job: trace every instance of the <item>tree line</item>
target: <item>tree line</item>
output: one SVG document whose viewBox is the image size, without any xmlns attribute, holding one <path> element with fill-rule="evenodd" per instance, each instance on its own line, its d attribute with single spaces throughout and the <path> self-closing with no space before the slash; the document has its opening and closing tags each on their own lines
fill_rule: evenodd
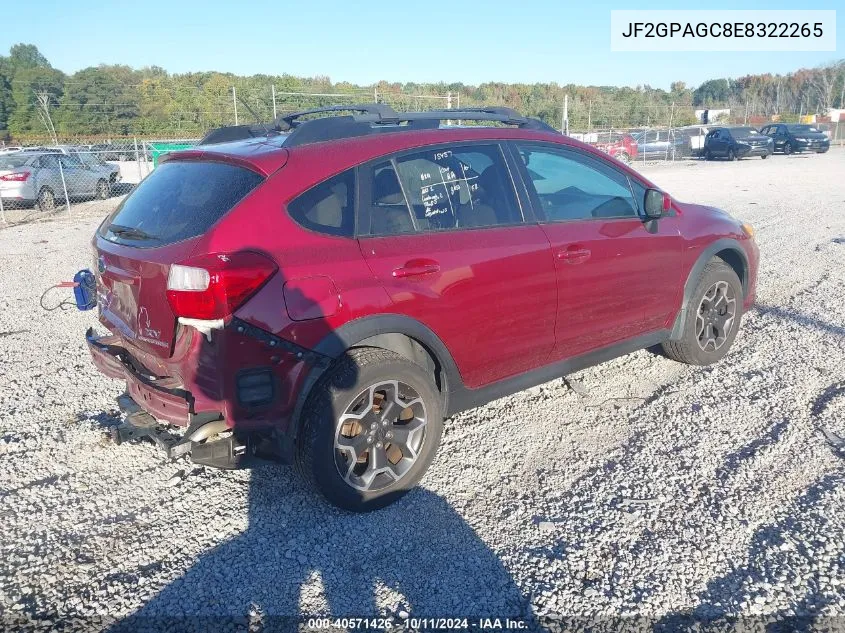
<svg viewBox="0 0 845 633">
<path fill-rule="evenodd" d="M 0 138 L 20 140 L 52 138 L 159 137 L 197 137 L 212 127 L 237 122 L 271 121 L 275 114 L 328 105 L 378 100 L 403 110 L 503 104 L 559 128 L 562 124 L 564 96 L 568 97 L 568 117 L 571 130 L 617 128 L 650 125 L 683 125 L 695 122 L 694 109 L 702 107 L 719 108 L 765 116 L 775 115 L 824 114 L 832 107 L 845 108 L 845 60 L 781 75 L 767 74 L 709 80 L 694 88 L 676 80 L 668 90 L 644 86 L 624 87 L 545 83 L 534 84 L 489 82 L 475 86 L 458 83 L 392 83 L 383 81 L 369 87 L 331 81 L 328 76 L 298 77 L 289 74 L 241 76 L 216 72 L 172 74 L 157 66 L 135 69 L 122 65 L 104 65 L 86 68 L 69 75 L 53 67 L 33 44 L 16 44 L 0 60 Z"/>
</svg>

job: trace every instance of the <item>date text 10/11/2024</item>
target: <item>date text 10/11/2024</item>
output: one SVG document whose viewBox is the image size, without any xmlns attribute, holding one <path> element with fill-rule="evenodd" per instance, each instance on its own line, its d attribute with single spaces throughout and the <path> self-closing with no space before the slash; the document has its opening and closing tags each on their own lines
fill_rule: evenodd
<svg viewBox="0 0 845 633">
<path fill-rule="evenodd" d="M 528 623 L 518 618 L 497 618 L 493 617 L 477 618 L 466 618 L 410 617 L 398 623 L 390 618 L 338 618 L 324 617 L 322 618 L 309 618 L 305 623 L 305 630 L 310 631 L 318 631 L 339 629 L 356 630 L 389 630 L 400 627 L 420 631 L 475 630 L 487 631 L 496 630 L 524 630 L 528 628 Z"/>
</svg>

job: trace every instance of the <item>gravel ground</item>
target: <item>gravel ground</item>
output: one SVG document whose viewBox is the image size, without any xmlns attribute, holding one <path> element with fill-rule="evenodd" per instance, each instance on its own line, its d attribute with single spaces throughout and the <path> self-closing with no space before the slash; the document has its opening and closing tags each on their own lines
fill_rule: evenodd
<svg viewBox="0 0 845 633">
<path fill-rule="evenodd" d="M 290 468 L 267 465 L 251 471 L 223 472 L 167 460 L 150 444 L 113 445 L 103 440 L 105 428 L 117 422 L 114 400 L 122 386 L 96 373 L 82 345 L 83 332 L 96 318 L 76 310 L 44 312 L 37 302 L 44 288 L 90 265 L 94 215 L 0 229 L 0 517 L 0 621 L 9 628 L 47 624 L 59 617 L 83 627 L 124 619 L 124 630 L 193 625 L 199 630 L 227 625 L 269 630 L 291 624 L 275 615 L 520 616 L 531 626 L 617 629 L 624 623 L 676 631 L 696 619 L 742 618 L 749 630 L 762 630 L 768 618 L 792 627 L 845 628 L 845 448 L 837 447 L 845 422 L 845 150 L 826 155 L 653 166 L 644 171 L 680 199 L 720 206 L 755 225 L 762 254 L 757 307 L 746 315 L 732 353 L 716 367 L 691 368 L 643 351 L 551 383 L 459 415 L 448 424 L 442 448 L 423 484 L 398 504 L 372 515 L 352 516 L 328 507 L 303 488 Z"/>
</svg>

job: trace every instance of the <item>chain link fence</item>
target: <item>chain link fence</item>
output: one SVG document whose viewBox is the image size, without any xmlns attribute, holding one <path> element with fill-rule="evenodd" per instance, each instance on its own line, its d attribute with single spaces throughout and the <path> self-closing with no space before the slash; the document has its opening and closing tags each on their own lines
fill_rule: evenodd
<svg viewBox="0 0 845 633">
<path fill-rule="evenodd" d="M 103 216 L 112 211 L 133 188 L 155 169 L 159 159 L 165 153 L 194 146 L 209 129 L 223 125 L 267 122 L 287 113 L 320 107 L 378 101 L 403 112 L 499 105 L 533 113 L 532 105 L 522 97 L 504 96 L 479 103 L 457 93 L 421 94 L 361 89 L 325 93 L 276 90 L 275 85 L 266 88 L 239 91 L 231 86 L 230 101 L 220 100 L 228 91 L 223 89 L 213 106 L 199 104 L 193 109 L 185 105 L 171 113 L 171 134 L 73 137 L 60 138 L 58 134 L 20 139 L 9 147 L 0 146 L 0 223 L 10 223 L 35 220 L 61 213 Z M 621 160 L 632 163 L 687 160 L 701 157 L 704 138 L 711 127 L 699 124 L 701 112 L 689 104 L 640 105 L 634 110 L 620 106 L 589 102 L 567 103 L 564 99 L 558 110 L 541 113 L 544 119 L 557 121 L 557 127 Z M 773 118 L 745 110 L 715 110 L 719 117 L 714 123 L 725 125 L 748 124 L 759 128 Z M 845 145 L 845 122 L 815 124 L 830 137 L 832 145 Z M 785 120 L 798 120 L 798 116 L 784 115 Z M 63 113 L 53 112 L 60 120 Z"/>
<path fill-rule="evenodd" d="M 60 214 L 105 215 L 114 210 L 127 194 L 153 170 L 160 156 L 166 152 L 194 146 L 199 142 L 199 138 L 164 139 L 140 139 L 133 138 L 97 142 L 75 139 L 66 143 L 36 143 L 0 149 L 0 222 L 7 224 L 36 220 Z"/>
</svg>

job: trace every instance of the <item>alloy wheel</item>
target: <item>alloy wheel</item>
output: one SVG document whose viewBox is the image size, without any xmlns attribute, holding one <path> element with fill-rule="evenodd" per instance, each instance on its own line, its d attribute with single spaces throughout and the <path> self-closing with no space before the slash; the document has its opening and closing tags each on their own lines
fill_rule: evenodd
<svg viewBox="0 0 845 633">
<path fill-rule="evenodd" d="M 55 208 L 55 198 L 53 193 L 51 190 L 45 188 L 41 192 L 39 196 L 38 203 L 39 208 L 42 212 L 51 211 Z"/>
<path fill-rule="evenodd" d="M 357 395 L 338 420 L 335 436 L 335 462 L 338 472 L 348 485 L 361 491 L 377 491 L 392 485 L 406 476 L 416 462 L 425 441 L 427 414 L 424 402 L 415 389 L 406 383 L 396 380 L 391 380 L 374 384 Z"/>
<path fill-rule="evenodd" d="M 725 343 L 729 336 L 736 317 L 736 296 L 734 290 L 727 281 L 718 281 L 709 288 L 700 302 L 696 316 L 696 339 L 701 350 L 707 352 L 714 352 L 721 348 Z"/>
</svg>

